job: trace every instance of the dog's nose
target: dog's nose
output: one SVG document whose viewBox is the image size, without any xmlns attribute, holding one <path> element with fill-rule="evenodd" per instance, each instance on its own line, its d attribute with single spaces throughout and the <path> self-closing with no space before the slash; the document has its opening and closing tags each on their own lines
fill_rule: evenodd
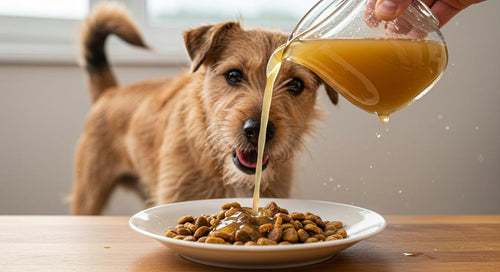
<svg viewBox="0 0 500 272">
<path fill-rule="evenodd" d="M 246 139 L 251 143 L 256 146 L 258 145 L 258 140 L 260 128 L 260 121 L 253 119 L 248 119 L 244 122 L 243 126 L 242 131 Z M 274 137 L 275 133 L 275 128 L 274 124 L 270 121 L 269 121 L 267 126 L 266 137 L 266 141 L 270 140 Z"/>
</svg>

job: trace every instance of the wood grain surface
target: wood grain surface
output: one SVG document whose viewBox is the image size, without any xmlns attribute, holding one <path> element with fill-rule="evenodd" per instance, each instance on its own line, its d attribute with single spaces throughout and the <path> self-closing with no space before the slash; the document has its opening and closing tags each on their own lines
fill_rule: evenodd
<svg viewBox="0 0 500 272">
<path fill-rule="evenodd" d="M 187 261 L 159 243 L 132 231 L 128 225 L 128 217 L 92 216 L 0 216 L 0 271 L 181 271 L 229 271 L 225 269 L 206 266 Z M 386 216 L 388 223 L 386 230 L 376 236 L 361 242 L 322 263 L 305 267 L 280 270 L 278 271 L 406 271 L 500 271 L 500 215 L 460 215 L 458 216 Z M 405 256 L 413 254 L 417 256 Z"/>
</svg>

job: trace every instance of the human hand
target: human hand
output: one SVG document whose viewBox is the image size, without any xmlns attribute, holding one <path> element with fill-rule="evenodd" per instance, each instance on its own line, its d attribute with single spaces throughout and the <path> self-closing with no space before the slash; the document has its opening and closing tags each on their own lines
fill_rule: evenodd
<svg viewBox="0 0 500 272">
<path fill-rule="evenodd" d="M 421 0 L 428 6 L 429 6 L 440 22 L 439 27 L 441 27 L 462 10 L 473 4 L 478 3 L 485 0 Z M 413 0 L 377 0 L 375 7 L 375 13 L 378 18 L 385 21 L 389 21 L 394 19 L 400 16 L 406 9 L 410 5 Z"/>
</svg>

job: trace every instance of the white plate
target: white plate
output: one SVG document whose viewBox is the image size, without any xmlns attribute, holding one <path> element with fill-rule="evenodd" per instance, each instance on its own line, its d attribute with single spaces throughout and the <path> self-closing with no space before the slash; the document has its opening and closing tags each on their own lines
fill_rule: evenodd
<svg viewBox="0 0 500 272">
<path fill-rule="evenodd" d="M 340 251 L 380 232 L 385 228 L 386 222 L 382 216 L 370 210 L 350 205 L 323 201 L 292 199 L 274 199 L 264 198 L 260 200 L 260 206 L 264 206 L 270 201 L 275 201 L 280 207 L 285 208 L 290 212 L 310 212 L 320 216 L 323 220 L 334 221 L 343 221 L 348 237 L 341 240 L 303 244 L 267 246 L 243 246 L 208 244 L 173 239 L 165 237 L 165 231 L 168 226 L 176 226 L 179 218 L 186 215 L 198 216 L 202 214 L 212 214 L 220 211 L 221 205 L 228 202 L 237 201 L 243 206 L 252 207 L 252 198 L 232 198 L 230 199 L 215 199 L 183 202 L 164 205 L 147 209 L 132 216 L 129 221 L 130 227 L 137 232 L 157 240 L 178 253 L 185 258 L 199 263 L 229 268 L 282 268 L 306 265 L 320 262 L 330 258 Z"/>
</svg>

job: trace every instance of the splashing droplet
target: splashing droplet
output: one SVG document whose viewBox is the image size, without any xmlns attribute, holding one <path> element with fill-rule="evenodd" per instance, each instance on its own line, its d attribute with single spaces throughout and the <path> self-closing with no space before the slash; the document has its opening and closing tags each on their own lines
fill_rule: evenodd
<svg viewBox="0 0 500 272">
<path fill-rule="evenodd" d="M 437 117 L 439 119 L 443 119 L 443 115 L 442 114 L 438 114 Z"/>
<path fill-rule="evenodd" d="M 449 131 L 451 128 L 448 124 L 446 127 L 445 125 L 445 130 Z"/>
<path fill-rule="evenodd" d="M 373 169 L 373 166 L 371 165 L 368 166 L 370 167 L 368 168 Z"/>
<path fill-rule="evenodd" d="M 329 182 L 333 182 L 334 180 L 333 176 L 332 178 L 331 176 L 329 179 Z"/>
<path fill-rule="evenodd" d="M 381 134 L 379 133 L 377 133 L 375 134 L 378 139 L 382 138 L 381 137 Z"/>
<path fill-rule="evenodd" d="M 341 188 L 341 185 L 339 184 L 337 184 L 337 188 Z"/>
<path fill-rule="evenodd" d="M 387 124 L 389 121 L 389 115 L 379 114 L 378 117 L 379 115 L 379 119 L 383 124 Z"/>
<path fill-rule="evenodd" d="M 326 186 L 328 184 L 325 182 L 323 182 L 323 186 Z"/>
<path fill-rule="evenodd" d="M 402 194 L 403 191 L 400 189 L 399 191 L 398 189 L 398 194 Z"/>
</svg>

